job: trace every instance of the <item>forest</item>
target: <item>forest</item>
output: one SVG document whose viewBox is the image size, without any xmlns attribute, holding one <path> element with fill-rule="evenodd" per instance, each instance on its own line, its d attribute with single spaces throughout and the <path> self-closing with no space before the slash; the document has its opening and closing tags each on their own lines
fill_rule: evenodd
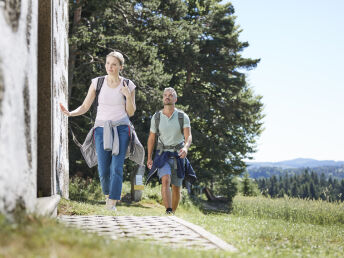
<svg viewBox="0 0 344 258">
<path fill-rule="evenodd" d="M 320 200 L 319 199 L 331 202 L 338 201 L 344 201 L 344 179 L 338 179 L 331 176 L 327 178 L 323 172 L 320 176 L 315 172 L 307 169 L 298 174 L 292 174 L 285 173 L 284 175 L 276 176 L 274 175 L 268 178 L 260 178 L 255 180 L 261 193 L 266 196 L 269 196 L 274 198 L 286 196 L 305 199 Z"/>
<path fill-rule="evenodd" d="M 145 147 L 148 136 L 151 116 L 162 107 L 162 90 L 167 87 L 173 87 L 178 93 L 177 107 L 186 112 L 190 116 L 193 139 L 193 143 L 187 155 L 197 173 L 199 185 L 209 187 L 217 194 L 233 197 L 235 193 L 232 180 L 235 175 L 239 175 L 244 171 L 246 166 L 243 160 L 251 157 L 256 148 L 256 141 L 263 129 L 263 108 L 262 97 L 254 93 L 246 78 L 246 72 L 256 67 L 260 60 L 247 58 L 242 56 L 243 51 L 249 46 L 248 42 L 242 42 L 238 39 L 242 29 L 236 24 L 235 11 L 231 3 L 221 4 L 221 1 L 208 0 L 168 1 L 141 1 L 69 0 L 70 21 L 69 32 L 69 107 L 72 111 L 84 101 L 91 79 L 105 74 L 104 64 L 105 56 L 113 50 L 120 51 L 125 57 L 125 64 L 122 76 L 131 79 L 136 85 L 136 100 L 137 110 L 131 119 L 140 140 Z M 85 177 L 97 177 L 96 168 L 89 169 L 84 162 L 79 150 L 69 136 L 70 156 L 70 175 L 81 175 Z M 84 139 L 93 122 L 89 113 L 83 116 L 69 119 L 69 123 L 80 142 Z M 136 168 L 132 163 L 126 163 L 124 176 L 127 180 Z"/>
<path fill-rule="evenodd" d="M 273 176 L 280 177 L 278 176 L 283 176 L 285 174 L 293 175 L 297 175 L 302 174 L 305 170 L 306 169 L 310 169 L 320 177 L 322 173 L 327 178 L 331 177 L 334 178 L 340 179 L 344 179 L 344 165 L 339 165 L 341 166 L 323 166 L 304 168 L 305 167 L 299 168 L 292 168 L 270 167 L 251 167 L 253 168 L 248 167 L 247 170 L 251 178 L 259 179 L 260 178 L 268 178 Z"/>
</svg>

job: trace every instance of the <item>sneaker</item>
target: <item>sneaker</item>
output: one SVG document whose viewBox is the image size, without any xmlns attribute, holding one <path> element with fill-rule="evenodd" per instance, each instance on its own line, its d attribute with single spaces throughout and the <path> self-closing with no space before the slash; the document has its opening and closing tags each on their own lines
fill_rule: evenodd
<svg viewBox="0 0 344 258">
<path fill-rule="evenodd" d="M 113 211 L 115 211 L 116 213 L 117 209 L 115 205 L 112 206 L 107 206 L 107 209 Z"/>
<path fill-rule="evenodd" d="M 171 208 L 167 208 L 165 214 L 168 215 L 174 215 L 174 214 Z"/>
</svg>

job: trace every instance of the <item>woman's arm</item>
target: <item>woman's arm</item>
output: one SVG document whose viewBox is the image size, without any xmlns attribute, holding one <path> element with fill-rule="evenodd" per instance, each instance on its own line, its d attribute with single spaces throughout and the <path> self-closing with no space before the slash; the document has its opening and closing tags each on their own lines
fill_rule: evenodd
<svg viewBox="0 0 344 258">
<path fill-rule="evenodd" d="M 78 116 L 83 114 L 87 112 L 91 106 L 96 96 L 96 92 L 92 84 L 91 84 L 88 91 L 87 95 L 84 101 L 81 106 L 80 106 L 76 109 L 70 112 L 60 103 L 60 106 L 61 110 L 65 115 L 70 116 Z"/>
<path fill-rule="evenodd" d="M 122 95 L 123 93 L 126 97 L 126 111 L 129 117 L 133 116 L 136 110 L 135 97 L 135 89 L 130 92 L 129 87 L 126 85 L 124 85 L 121 89 Z"/>
</svg>

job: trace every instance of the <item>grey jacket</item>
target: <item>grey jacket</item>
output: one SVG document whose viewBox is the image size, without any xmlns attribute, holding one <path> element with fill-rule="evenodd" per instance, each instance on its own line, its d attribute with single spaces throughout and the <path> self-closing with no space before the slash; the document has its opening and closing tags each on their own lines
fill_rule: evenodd
<svg viewBox="0 0 344 258">
<path fill-rule="evenodd" d="M 104 150 L 112 150 L 112 155 L 117 155 L 119 150 L 119 142 L 117 130 L 117 126 L 122 125 L 128 125 L 130 128 L 130 136 L 129 145 L 126 154 L 125 158 L 128 158 L 133 161 L 139 165 L 144 165 L 144 157 L 145 153 L 144 149 L 137 136 L 135 130 L 128 117 L 127 117 L 117 121 L 96 121 L 95 125 L 91 129 L 88 134 L 83 144 L 79 146 L 82 154 L 87 164 L 90 168 L 97 165 L 97 157 L 95 144 L 94 137 L 94 132 L 95 128 L 100 126 L 104 126 L 104 131 L 103 135 L 104 139 Z M 111 130 L 113 130 L 115 136 L 112 136 Z"/>
</svg>

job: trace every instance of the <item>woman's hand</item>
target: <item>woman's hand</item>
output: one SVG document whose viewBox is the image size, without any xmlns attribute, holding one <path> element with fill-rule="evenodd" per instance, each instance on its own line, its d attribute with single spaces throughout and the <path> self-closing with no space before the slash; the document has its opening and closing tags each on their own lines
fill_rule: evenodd
<svg viewBox="0 0 344 258">
<path fill-rule="evenodd" d="M 70 112 L 60 103 L 59 103 L 62 113 L 63 113 L 67 116 L 69 116 L 67 117 L 71 116 Z"/>
<path fill-rule="evenodd" d="M 127 85 L 125 81 L 123 84 L 123 87 L 121 89 L 121 93 L 127 98 L 129 98 L 131 93 L 130 92 L 128 85 Z"/>
</svg>

